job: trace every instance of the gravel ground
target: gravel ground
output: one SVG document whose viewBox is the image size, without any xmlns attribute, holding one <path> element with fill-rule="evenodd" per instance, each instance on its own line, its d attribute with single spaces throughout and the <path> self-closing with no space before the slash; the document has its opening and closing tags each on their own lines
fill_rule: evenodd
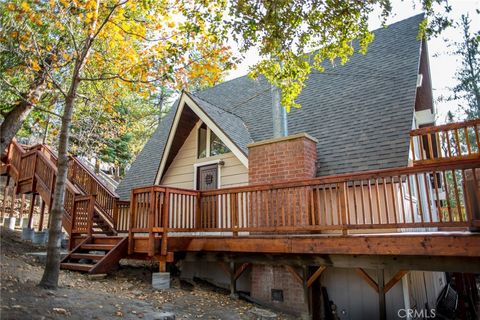
<svg viewBox="0 0 480 320">
<path fill-rule="evenodd" d="M 0 319 L 7 319 L 155 319 L 157 312 L 172 311 L 178 319 L 252 319 L 251 312 L 256 306 L 246 301 L 230 298 L 226 292 L 201 283 L 187 285 L 173 280 L 173 288 L 166 290 L 153 290 L 151 286 L 151 271 L 144 267 L 139 268 L 123 266 L 104 279 L 96 280 L 78 272 L 61 271 L 59 289 L 54 291 L 41 289 L 37 286 L 43 273 L 43 265 L 37 262 L 31 257 L 24 255 L 28 252 L 44 251 L 45 249 L 20 240 L 20 232 L 13 232 L 2 228 L 1 233 L 1 276 Z M 279 314 L 278 319 L 289 319 L 289 317 Z"/>
</svg>

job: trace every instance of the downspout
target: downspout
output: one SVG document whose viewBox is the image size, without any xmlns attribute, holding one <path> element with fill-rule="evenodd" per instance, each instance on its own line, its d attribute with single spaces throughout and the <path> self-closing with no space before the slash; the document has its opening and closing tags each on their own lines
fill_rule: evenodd
<svg viewBox="0 0 480 320">
<path fill-rule="evenodd" d="M 272 103 L 273 132 L 273 138 L 283 137 L 288 135 L 288 129 L 287 114 L 285 108 L 281 104 L 281 93 L 279 88 L 275 85 L 271 85 Z"/>
</svg>

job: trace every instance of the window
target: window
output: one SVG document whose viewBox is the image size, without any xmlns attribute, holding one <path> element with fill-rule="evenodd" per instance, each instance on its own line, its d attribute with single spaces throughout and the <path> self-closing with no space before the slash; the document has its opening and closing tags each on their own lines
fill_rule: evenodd
<svg viewBox="0 0 480 320">
<path fill-rule="evenodd" d="M 224 154 L 230 152 L 228 148 L 221 140 L 218 136 L 217 136 L 203 123 L 198 130 L 198 148 L 197 157 L 202 158 Z"/>
<path fill-rule="evenodd" d="M 200 127 L 198 131 L 198 155 L 197 153 L 198 158 L 203 158 L 207 156 L 207 142 L 206 144 L 207 138 L 207 128 L 205 124 L 203 123 Z"/>
<path fill-rule="evenodd" d="M 210 156 L 213 156 L 230 152 L 230 151 L 226 145 L 212 132 L 210 134 Z"/>
<path fill-rule="evenodd" d="M 283 290 L 277 289 L 271 289 L 271 295 L 272 301 L 281 302 L 285 301 L 284 300 L 283 294 Z"/>
</svg>

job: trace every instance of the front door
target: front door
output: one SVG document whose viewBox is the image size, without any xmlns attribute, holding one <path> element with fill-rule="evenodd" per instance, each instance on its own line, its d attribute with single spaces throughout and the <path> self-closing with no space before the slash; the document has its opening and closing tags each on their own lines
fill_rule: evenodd
<svg viewBox="0 0 480 320">
<path fill-rule="evenodd" d="M 212 164 L 214 165 L 210 165 L 202 166 L 197 168 L 197 190 L 208 190 L 217 189 L 218 187 L 218 164 Z"/>
</svg>

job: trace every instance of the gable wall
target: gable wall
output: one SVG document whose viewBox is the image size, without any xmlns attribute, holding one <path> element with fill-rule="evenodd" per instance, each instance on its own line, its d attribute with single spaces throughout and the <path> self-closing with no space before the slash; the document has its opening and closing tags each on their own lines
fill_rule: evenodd
<svg viewBox="0 0 480 320">
<path fill-rule="evenodd" d="M 167 186 L 190 189 L 194 188 L 194 164 L 200 164 L 203 162 L 208 162 L 214 160 L 222 160 L 226 163 L 220 167 L 220 172 L 221 180 L 220 187 L 226 187 L 244 185 L 248 185 L 248 170 L 238 159 L 232 152 L 225 154 L 201 159 L 197 159 L 197 127 L 196 125 L 189 135 L 168 169 L 163 176 L 160 184 Z"/>
</svg>

